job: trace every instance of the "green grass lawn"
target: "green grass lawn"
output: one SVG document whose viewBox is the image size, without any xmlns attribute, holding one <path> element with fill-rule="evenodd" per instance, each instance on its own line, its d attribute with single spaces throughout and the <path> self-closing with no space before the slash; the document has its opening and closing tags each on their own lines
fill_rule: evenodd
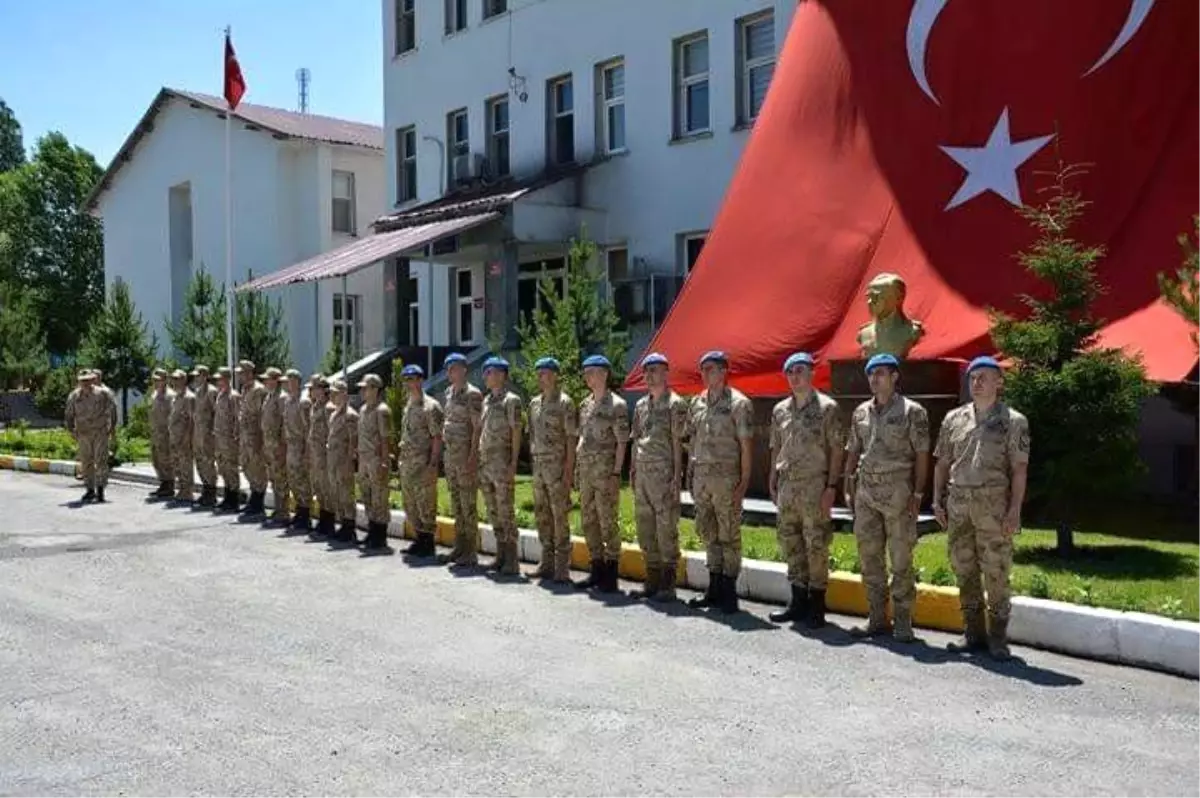
<svg viewBox="0 0 1200 798">
<path fill-rule="evenodd" d="M 14 427 L 0 431 L 0 454 L 68 461 L 77 459 L 77 445 L 69 433 L 63 428 L 41 429 L 26 429 Z M 117 459 L 122 462 L 147 462 L 150 456 L 150 444 L 148 440 L 129 435 L 123 427 L 118 433 Z"/>
<path fill-rule="evenodd" d="M 1186 539 L 1188 526 L 1164 521 L 1155 524 L 1156 534 L 1142 528 L 1138 537 L 1112 535 L 1111 522 L 1089 526 L 1075 536 L 1079 554 L 1065 560 L 1054 554 L 1055 536 L 1053 530 L 1025 529 L 1016 538 L 1012 584 L 1017 594 L 1122 610 L 1133 610 L 1192 620 L 1200 620 L 1200 544 Z M 947 554 L 945 533 L 923 535 L 915 552 L 919 581 L 937 585 L 955 585 Z M 781 561 L 774 527 L 742 525 L 743 551 L 747 558 Z M 831 548 L 832 568 L 858 573 L 860 569 L 854 537 L 848 532 L 837 532 Z M 515 507 L 519 527 L 535 529 L 531 477 L 521 475 L 517 479 Z M 632 494 L 628 487 L 621 490 L 619 527 L 624 541 L 636 542 Z M 691 518 L 680 520 L 681 546 L 686 550 L 703 550 Z M 448 490 L 444 479 L 439 480 L 438 514 L 452 516 Z M 574 502 L 571 516 L 573 533 L 580 534 L 578 503 Z M 487 520 L 482 497 L 478 501 L 480 518 Z M 392 506 L 401 507 L 399 492 L 393 491 Z M 1096 527 L 1107 534 L 1090 531 Z M 1151 535 L 1168 540 L 1148 539 Z"/>
</svg>

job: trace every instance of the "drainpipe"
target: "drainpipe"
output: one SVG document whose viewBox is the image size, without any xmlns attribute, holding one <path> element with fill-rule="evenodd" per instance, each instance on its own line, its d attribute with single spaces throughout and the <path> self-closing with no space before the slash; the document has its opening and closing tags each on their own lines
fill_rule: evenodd
<svg viewBox="0 0 1200 798">
<path fill-rule="evenodd" d="M 348 380 L 347 365 L 347 347 L 345 340 L 344 331 L 346 327 L 346 304 L 348 291 L 347 282 L 347 275 L 342 274 L 342 320 L 343 322 L 341 346 L 341 365 L 343 376 L 343 381 Z M 349 390 L 349 385 L 346 389 Z"/>
</svg>

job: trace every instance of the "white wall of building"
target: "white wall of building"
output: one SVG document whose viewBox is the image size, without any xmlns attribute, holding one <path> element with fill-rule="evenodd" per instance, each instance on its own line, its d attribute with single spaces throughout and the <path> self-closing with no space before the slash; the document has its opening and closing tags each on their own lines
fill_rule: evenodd
<svg viewBox="0 0 1200 798">
<path fill-rule="evenodd" d="M 153 130 L 147 133 L 96 204 L 104 226 L 106 284 L 119 278 L 130 284 L 134 301 L 157 336 L 163 353 L 170 351 L 166 325 L 172 306 L 169 199 L 172 186 L 189 185 L 192 220 L 192 269 L 205 268 L 221 283 L 225 282 L 225 198 L 224 121 L 210 110 L 173 98 L 156 117 Z M 344 168 L 355 173 L 358 229 L 361 235 L 386 206 L 382 152 L 301 141 L 281 141 L 264 132 L 249 130 L 235 121 L 231 136 L 233 277 L 236 283 L 283 268 L 348 240 L 331 232 L 332 168 Z M 294 364 L 305 370 L 314 370 L 328 345 L 331 334 L 332 299 L 318 304 L 318 293 L 327 287 L 297 286 L 269 293 L 284 302 Z M 380 267 L 372 267 L 359 276 L 354 291 L 379 298 Z M 381 330 L 364 329 L 364 340 L 382 338 Z"/>
<path fill-rule="evenodd" d="M 777 54 L 786 36 L 796 0 L 508 0 L 508 12 L 484 21 L 482 0 L 467 0 L 467 29 L 446 36 L 442 1 L 417 2 L 417 48 L 395 56 L 395 6 L 398 0 L 383 0 L 385 114 L 389 199 L 396 200 L 396 129 L 416 125 L 418 160 L 418 200 L 436 199 L 444 181 L 445 163 L 438 145 L 423 138 L 429 135 L 446 142 L 448 112 L 467 108 L 471 151 L 485 153 L 485 104 L 489 97 L 509 95 L 511 171 L 518 176 L 536 174 L 545 167 L 547 139 L 547 81 L 570 73 L 574 86 L 576 160 L 589 162 L 597 151 L 598 65 L 616 58 L 624 59 L 627 152 L 593 168 L 586 177 L 583 205 L 608 211 L 604 232 L 592 231 L 605 244 L 627 243 L 632 267 L 637 258 L 642 273 L 678 273 L 678 235 L 710 228 L 750 132 L 737 124 L 735 64 L 737 19 L 772 10 Z M 673 142 L 673 41 L 700 31 L 708 32 L 711 135 Z M 524 103 L 515 96 L 520 90 L 528 95 Z M 510 66 L 524 82 L 510 78 Z"/>
</svg>

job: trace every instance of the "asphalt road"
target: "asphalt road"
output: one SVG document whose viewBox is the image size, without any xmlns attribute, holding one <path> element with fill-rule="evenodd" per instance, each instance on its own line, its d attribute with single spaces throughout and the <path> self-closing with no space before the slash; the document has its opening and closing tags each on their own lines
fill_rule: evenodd
<svg viewBox="0 0 1200 798">
<path fill-rule="evenodd" d="M 766 623 L 761 605 L 731 623 L 681 609 L 664 612 L 623 600 L 605 601 L 482 576 L 456 577 L 440 567 L 409 567 L 401 557 L 367 558 L 199 512 L 144 504 L 145 487 L 111 485 L 106 506 L 71 507 L 81 491 L 69 478 L 0 472 L 0 794 L 541 794 L 771 795 L 776 794 L 951 794 L 1196 795 L 1200 789 L 1197 682 L 1017 648 L 1021 661 L 1004 666 L 944 654 L 945 635 L 927 634 L 928 645 L 904 648 L 853 642 L 838 628 L 809 636 Z"/>
</svg>

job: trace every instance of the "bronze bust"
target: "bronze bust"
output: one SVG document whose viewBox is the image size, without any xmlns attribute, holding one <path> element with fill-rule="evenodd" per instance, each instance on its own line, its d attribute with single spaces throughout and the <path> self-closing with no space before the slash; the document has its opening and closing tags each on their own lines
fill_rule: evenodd
<svg viewBox="0 0 1200 798">
<path fill-rule="evenodd" d="M 859 329 L 857 340 L 865 359 L 877 354 L 890 354 L 903 359 L 923 335 L 924 331 L 920 323 L 910 319 L 904 314 L 903 305 L 906 294 L 906 284 L 898 274 L 882 273 L 873 278 L 867 287 L 866 298 L 873 320 Z"/>
</svg>

